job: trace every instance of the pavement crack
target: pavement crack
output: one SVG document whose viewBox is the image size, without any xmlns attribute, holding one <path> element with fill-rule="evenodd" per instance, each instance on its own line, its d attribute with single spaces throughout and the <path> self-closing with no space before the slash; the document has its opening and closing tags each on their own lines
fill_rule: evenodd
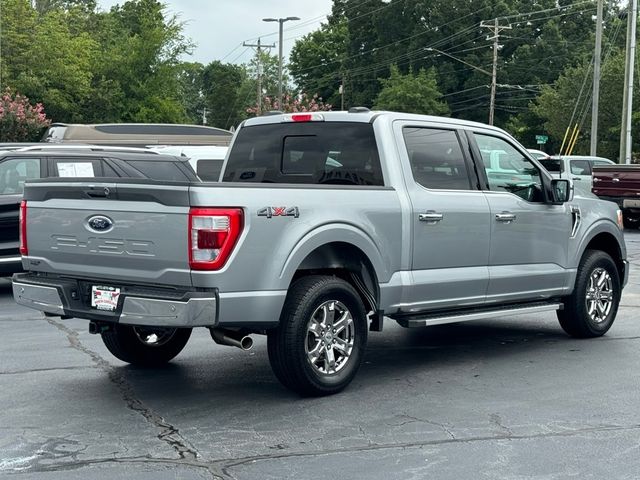
<svg viewBox="0 0 640 480">
<path fill-rule="evenodd" d="M 25 370 L 5 371 L 0 371 L 0 375 L 17 375 L 35 373 L 56 371 L 75 370 L 79 370 L 92 369 L 99 368 L 96 366 L 70 366 L 66 367 L 53 367 L 49 368 L 29 369 Z"/>
<path fill-rule="evenodd" d="M 508 434 L 468 437 L 460 437 L 447 439 L 418 442 L 412 442 L 384 444 L 376 444 L 356 447 L 307 452 L 293 452 L 277 454 L 268 454 L 232 459 L 213 461 L 211 465 L 222 465 L 221 472 L 230 479 L 235 477 L 228 471 L 232 468 L 259 461 L 322 456 L 370 451 L 415 448 L 453 444 L 500 441 L 513 441 L 545 438 L 570 437 L 582 435 L 588 433 L 635 430 L 640 430 L 640 424 L 628 426 L 608 426 L 592 427 L 568 431 L 544 432 L 533 434 Z"/>
<path fill-rule="evenodd" d="M 59 330 L 66 334 L 71 347 L 89 356 L 96 366 L 106 373 L 111 381 L 119 390 L 128 408 L 141 415 L 152 425 L 160 431 L 157 438 L 171 446 L 181 459 L 196 459 L 200 456 L 197 451 L 180 433 L 178 429 L 137 398 L 132 386 L 121 373 L 97 353 L 82 344 L 76 331 L 57 321 L 47 316 L 46 321 Z"/>
</svg>

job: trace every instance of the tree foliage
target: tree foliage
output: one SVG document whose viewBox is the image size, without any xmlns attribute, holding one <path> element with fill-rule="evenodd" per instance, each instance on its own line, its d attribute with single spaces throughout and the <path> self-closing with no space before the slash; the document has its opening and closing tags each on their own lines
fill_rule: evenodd
<svg viewBox="0 0 640 480">
<path fill-rule="evenodd" d="M 450 113 L 447 104 L 441 101 L 442 95 L 438 89 L 435 68 L 427 70 L 421 69 L 417 75 L 410 71 L 406 75 L 402 75 L 396 66 L 392 65 L 390 69 L 390 78 L 381 80 L 382 88 L 375 101 L 375 109 L 434 115 L 444 115 Z"/>
<path fill-rule="evenodd" d="M 531 108 L 531 102 L 557 80 L 566 69 L 576 68 L 590 61 L 594 45 L 596 0 L 577 2 L 569 0 L 369 0 L 334 0 L 332 13 L 320 28 L 297 41 L 292 51 L 289 68 L 300 91 L 320 94 L 335 104 L 338 87 L 344 80 L 345 106 L 375 106 L 382 90 L 390 88 L 389 79 L 403 80 L 408 73 L 434 69 L 437 82 L 452 116 L 484 122 L 488 120 L 491 77 L 471 66 L 490 71 L 492 64 L 492 32 L 481 25 L 492 24 L 497 17 L 500 25 L 512 28 L 501 31 L 497 66 L 496 125 L 512 129 L 526 144 L 534 144 L 536 134 L 549 133 L 556 142 L 558 132 L 545 130 L 546 120 L 539 109 Z M 621 3 L 614 0 L 605 0 L 605 30 L 603 52 L 622 47 L 624 43 L 624 19 L 619 18 Z M 396 65 L 400 75 L 393 75 L 391 65 Z M 612 83 L 612 88 L 622 88 Z"/>
<path fill-rule="evenodd" d="M 167 15 L 162 4 L 156 0 L 129 0 L 107 12 L 98 11 L 94 0 L 37 0 L 32 3 L 28 0 L 2 0 L 1 30 L 3 53 L 0 66 L 2 70 L 2 87 L 8 86 L 38 102 L 45 104 L 48 112 L 55 121 L 82 122 L 136 121 L 143 122 L 174 122 L 187 120 L 187 112 L 180 93 L 181 55 L 189 51 L 191 44 L 182 35 L 182 26 L 176 18 Z"/>
</svg>

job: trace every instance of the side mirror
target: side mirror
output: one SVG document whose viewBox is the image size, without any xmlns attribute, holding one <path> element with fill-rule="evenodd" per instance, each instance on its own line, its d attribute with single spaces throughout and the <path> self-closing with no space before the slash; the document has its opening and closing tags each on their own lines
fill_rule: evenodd
<svg viewBox="0 0 640 480">
<path fill-rule="evenodd" d="M 573 185 L 571 181 L 567 179 L 551 179 L 551 186 L 552 204 L 562 204 L 571 201 L 573 197 Z"/>
</svg>

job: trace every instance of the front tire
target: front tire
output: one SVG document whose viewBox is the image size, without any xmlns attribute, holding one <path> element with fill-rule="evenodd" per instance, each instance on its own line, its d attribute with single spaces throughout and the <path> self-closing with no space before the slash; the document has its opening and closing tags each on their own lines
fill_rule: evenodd
<svg viewBox="0 0 640 480">
<path fill-rule="evenodd" d="M 289 290 L 281 316 L 279 327 L 268 332 L 268 351 L 270 363 L 277 378 L 287 387 L 303 396 L 317 396 L 333 394 L 342 390 L 352 381 L 362 361 L 367 339 L 367 325 L 366 312 L 362 301 L 356 290 L 347 281 L 331 276 L 309 276 L 296 281 Z"/>
<path fill-rule="evenodd" d="M 614 261 L 607 253 L 597 250 L 588 250 L 584 255 L 578 268 L 575 288 L 573 294 L 564 300 L 564 310 L 557 311 L 557 316 L 561 326 L 567 334 L 577 338 L 590 338 L 604 335 L 612 326 L 617 312 L 621 295 L 621 287 L 618 269 Z"/>
<path fill-rule="evenodd" d="M 191 334 L 191 328 L 173 328 L 139 327 L 116 324 L 109 330 L 101 334 L 102 340 L 109 351 L 117 358 L 128 363 L 141 366 L 152 367 L 164 365 L 180 353 L 187 343 Z"/>
</svg>

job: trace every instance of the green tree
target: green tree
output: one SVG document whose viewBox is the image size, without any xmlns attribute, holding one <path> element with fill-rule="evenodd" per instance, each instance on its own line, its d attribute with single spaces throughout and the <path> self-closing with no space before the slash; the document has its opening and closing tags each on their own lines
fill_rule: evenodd
<svg viewBox="0 0 640 480">
<path fill-rule="evenodd" d="M 435 115 L 444 115 L 450 112 L 447 104 L 441 101 L 442 95 L 438 89 L 435 69 L 426 70 L 422 69 L 416 75 L 411 72 L 403 76 L 393 64 L 390 69 L 390 78 L 381 80 L 382 88 L 375 101 L 375 109 L 388 110 L 412 113 Z"/>
<path fill-rule="evenodd" d="M 215 60 L 204 68 L 202 79 L 204 99 L 209 112 L 209 124 L 221 128 L 229 129 L 236 126 L 247 117 L 247 108 L 255 103 L 256 92 L 244 66 L 223 63 Z"/>
<path fill-rule="evenodd" d="M 62 10 L 54 10 L 39 16 L 27 0 L 3 0 L 2 33 L 3 55 L 2 61 L 3 83 L 38 102 L 46 105 L 48 113 L 56 120 L 71 121 L 82 120 L 82 113 L 79 107 L 90 98 L 92 74 L 91 67 L 92 58 L 98 54 L 98 46 L 88 33 L 74 34 L 69 28 L 68 13 Z"/>
<path fill-rule="evenodd" d="M 339 86 L 343 83 L 344 66 L 347 50 L 347 35 L 348 31 L 346 22 L 332 22 L 322 25 L 319 29 L 307 35 L 295 44 L 290 55 L 289 68 L 294 79 L 301 91 L 313 92 L 333 104 L 340 105 Z"/>
<path fill-rule="evenodd" d="M 103 101 L 114 100 L 114 104 L 108 110 L 108 118 L 104 119 L 104 111 L 90 102 L 86 107 L 87 115 L 94 121 L 111 121 L 114 116 L 121 121 L 156 122 L 181 122 L 187 120 L 187 114 L 181 100 L 179 76 L 181 71 L 180 56 L 190 51 L 191 44 L 182 34 L 182 25 L 175 16 L 166 16 L 164 5 L 156 0 L 131 0 L 112 8 L 110 12 L 96 15 L 95 21 L 101 53 L 94 61 L 94 88 L 103 93 Z M 107 86 L 113 88 L 112 95 L 108 96 Z"/>
</svg>

